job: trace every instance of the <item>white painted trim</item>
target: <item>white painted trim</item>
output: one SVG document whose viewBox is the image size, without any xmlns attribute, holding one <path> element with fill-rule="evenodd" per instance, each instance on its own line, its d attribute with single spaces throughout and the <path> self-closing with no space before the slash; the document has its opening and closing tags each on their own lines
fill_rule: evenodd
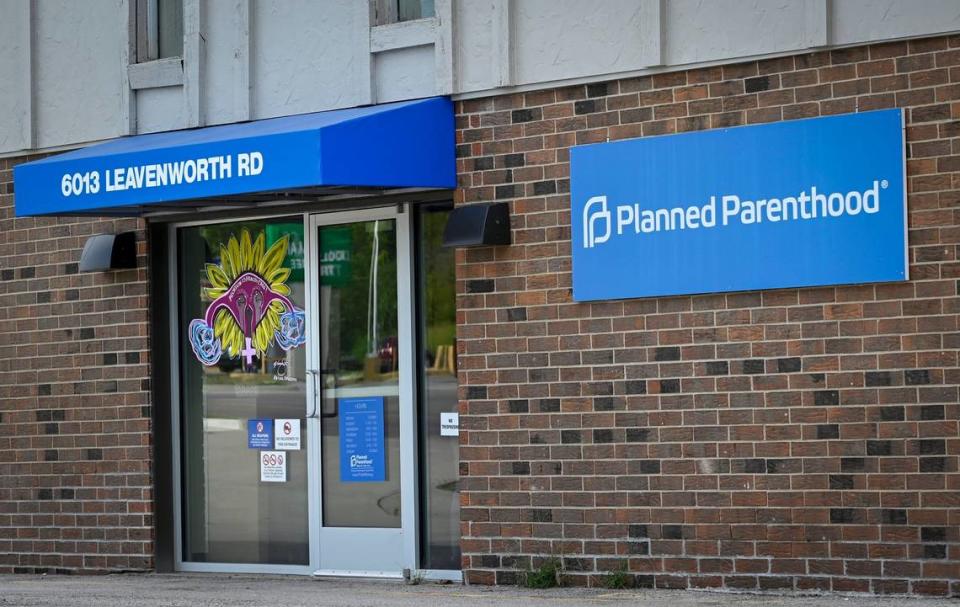
<svg viewBox="0 0 960 607">
<path fill-rule="evenodd" d="M 366 103 L 371 104 L 376 103 L 376 95 L 373 84 L 373 57 L 371 49 L 372 28 L 374 23 L 372 14 L 374 10 L 373 5 L 365 1 L 354 1 L 352 5 L 353 25 L 352 31 L 358 32 L 359 35 L 350 36 L 353 45 L 352 56 L 357 57 L 357 63 L 351 71 L 354 78 L 353 86 L 360 104 Z M 364 32 L 371 32 L 365 36 Z"/>
<path fill-rule="evenodd" d="M 36 112 L 36 73 L 37 69 L 36 52 L 36 31 L 35 6 L 33 2 L 27 2 L 24 9 L 26 14 L 25 40 L 26 48 L 25 56 L 26 64 L 23 73 L 25 77 L 24 81 L 21 85 L 27 98 L 24 106 L 25 114 L 21 129 L 21 141 L 25 148 L 34 148 L 38 143 Z"/>
<path fill-rule="evenodd" d="M 493 96 L 542 90 L 629 78 L 690 70 L 801 55 L 811 52 L 810 49 L 797 48 L 778 52 L 720 59 L 716 60 L 656 67 L 594 75 L 576 78 L 531 83 L 513 86 L 503 86 L 451 94 L 453 100 L 467 100 Z M 115 140 L 115 137 L 46 147 L 0 152 L 0 159 L 36 154 L 47 154 L 74 150 L 96 144 Z M 860 47 L 881 43 L 913 40 L 926 38 L 932 35 L 947 35 L 960 33 L 959 29 L 935 34 L 908 36 L 861 41 L 844 44 L 835 44 L 819 50 L 834 50 Z M 363 62 L 354 71 L 361 80 L 366 77 L 367 86 L 370 87 L 370 79 L 369 62 Z M 358 41 L 369 48 L 369 36 L 357 36 Z M 365 4 L 357 1 L 357 7 L 362 6 L 364 13 L 369 13 Z M 267 204 L 288 204 L 285 200 Z M 369 93 L 367 97 L 371 103 L 376 102 Z M 345 107 L 330 107 L 329 110 L 344 109 Z M 156 216 L 170 214 L 157 212 Z M 384 195 L 397 192 L 384 192 Z"/>
<path fill-rule="evenodd" d="M 515 74 L 513 63 L 514 51 L 514 38 L 513 27 L 514 17 L 512 0 L 494 0 L 493 8 L 494 15 L 491 21 L 491 45 L 496 55 L 494 59 L 497 86 L 509 86 L 514 84 Z"/>
<path fill-rule="evenodd" d="M 142 63 L 134 63 L 127 66 L 126 74 L 130 90 L 136 90 L 184 85 L 184 78 L 183 61 L 179 56 Z"/>
<path fill-rule="evenodd" d="M 824 47 L 829 44 L 830 34 L 830 8 L 829 4 L 830 0 L 804 0 L 804 20 L 803 43 L 808 48 L 815 48 Z"/>
<path fill-rule="evenodd" d="M 183 12 L 184 24 L 183 68 L 184 75 L 183 90 L 184 115 L 185 119 L 184 129 L 202 126 L 205 122 L 203 116 L 202 92 L 205 72 L 205 41 L 203 33 L 205 29 L 205 0 L 184 0 Z"/>
<path fill-rule="evenodd" d="M 439 27 L 439 21 L 437 17 L 379 25 L 370 28 L 370 52 L 375 53 L 427 45 L 436 44 Z"/>
<path fill-rule="evenodd" d="M 400 418 L 401 525 L 403 532 L 403 546 L 404 568 L 413 570 L 419 566 L 419 514 L 418 427 L 416 378 L 417 370 L 414 327 L 415 323 L 415 298 L 413 290 L 414 274 L 412 264 L 413 259 L 411 213 L 410 205 L 404 204 L 396 216 L 397 234 L 397 301 L 399 358 Z"/>
<path fill-rule="evenodd" d="M 233 85 L 234 85 L 232 98 L 234 110 L 234 121 L 241 122 L 251 120 L 252 114 L 251 59 L 253 55 L 252 50 L 252 23 L 250 17 L 251 0 L 234 0 L 234 29 L 236 37 L 236 43 L 234 47 L 233 74 L 234 72 Z"/>
<path fill-rule="evenodd" d="M 454 34 L 453 5 L 452 0 L 435 0 L 435 7 L 437 26 L 435 33 L 434 51 L 435 63 L 435 95 L 448 95 L 454 91 L 454 53 L 453 38 Z"/>
<path fill-rule="evenodd" d="M 664 37 L 665 11 L 664 0 L 641 0 L 640 19 L 641 52 L 643 59 L 643 64 L 649 67 L 661 66 L 664 62 Z"/>
<path fill-rule="evenodd" d="M 120 119 L 123 124 L 122 132 L 127 135 L 136 134 L 136 94 L 130 85 L 129 66 L 136 62 L 136 0 L 120 0 L 120 15 L 126 15 L 127 22 L 121 42 L 120 64 L 129 68 L 121 71 Z"/>
</svg>

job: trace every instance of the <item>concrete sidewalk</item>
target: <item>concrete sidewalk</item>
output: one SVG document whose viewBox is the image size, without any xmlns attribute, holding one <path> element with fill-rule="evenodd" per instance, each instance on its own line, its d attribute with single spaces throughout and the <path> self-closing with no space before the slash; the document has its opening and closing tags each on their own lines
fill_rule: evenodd
<svg viewBox="0 0 960 607">
<path fill-rule="evenodd" d="M 110 607 L 131 605 L 153 607 L 377 607 L 381 606 L 414 607 L 456 607 L 470 605 L 487 605 L 499 607 L 555 607 L 589 605 L 700 607 L 889 607 L 904 605 L 916 607 L 957 607 L 959 602 L 947 599 L 932 599 L 826 596 L 788 597 L 659 590 L 604 591 L 574 588 L 542 590 L 433 584 L 405 585 L 400 582 L 331 579 L 315 580 L 303 577 L 201 574 L 127 574 L 102 576 L 58 576 L 14 575 L 0 576 L 0 606 L 32 607 L 43 606 Z"/>
</svg>

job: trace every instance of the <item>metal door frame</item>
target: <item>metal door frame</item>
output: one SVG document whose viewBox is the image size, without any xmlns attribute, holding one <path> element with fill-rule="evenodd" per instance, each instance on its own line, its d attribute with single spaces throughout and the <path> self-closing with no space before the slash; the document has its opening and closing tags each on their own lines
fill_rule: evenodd
<svg viewBox="0 0 960 607">
<path fill-rule="evenodd" d="M 170 322 L 169 330 L 170 394 L 171 426 L 173 433 L 171 444 L 174 480 L 173 485 L 174 513 L 174 570 L 188 572 L 294 574 L 310 574 L 314 568 L 313 551 L 315 540 L 312 530 L 313 520 L 309 521 L 308 527 L 311 531 L 309 540 L 310 554 L 308 565 L 285 565 L 261 563 L 200 562 L 183 560 L 183 508 L 181 418 L 180 370 L 181 354 L 178 270 L 178 232 L 180 228 L 244 221 L 270 220 L 285 217 L 301 217 L 306 229 L 308 214 L 301 212 L 275 213 L 247 217 L 189 221 L 170 223 L 167 227 L 168 286 L 169 290 L 168 305 Z M 309 449 L 313 448 L 312 440 L 308 439 L 308 512 L 312 515 L 316 506 L 311 480 Z M 305 284 L 305 308 L 308 319 L 311 300 L 309 286 Z M 308 388 L 305 407 L 309 407 L 310 403 Z M 307 340 L 311 339 L 308 326 Z"/>
<path fill-rule="evenodd" d="M 409 206 L 404 204 L 395 206 L 310 214 L 305 235 L 307 330 L 307 368 L 315 370 L 320 368 L 320 315 L 316 313 L 319 302 L 319 245 L 317 232 L 320 227 L 386 219 L 394 219 L 397 235 L 397 275 L 398 353 L 400 417 L 399 423 L 401 510 L 401 557 L 402 567 L 400 571 L 319 569 L 323 547 L 321 541 L 322 487 L 321 434 L 319 414 L 319 376 L 313 373 L 313 389 L 307 389 L 307 426 L 310 463 L 313 467 L 308 469 L 310 560 L 314 575 L 389 577 L 402 577 L 405 570 L 418 570 L 419 513 L 417 453 L 417 418 L 415 334 L 411 227 Z"/>
<path fill-rule="evenodd" d="M 398 341 L 401 345 L 399 389 L 402 396 L 400 427 L 401 453 L 401 508 L 402 558 L 405 570 L 417 571 L 427 579 L 462 581 L 461 570 L 433 570 L 420 568 L 420 524 L 418 424 L 416 333 L 414 286 L 414 248 L 410 204 L 330 212 L 272 212 L 251 216 L 172 222 L 166 225 L 168 240 L 168 280 L 170 399 L 172 438 L 174 565 L 176 571 L 196 572 L 322 575 L 326 574 L 349 575 L 346 571 L 320 572 L 321 480 L 318 407 L 316 386 L 307 389 L 304 415 L 307 420 L 309 565 L 247 564 L 243 563 L 183 561 L 183 499 L 181 450 L 180 387 L 181 342 L 179 333 L 178 230 L 187 227 L 244 221 L 267 220 L 283 217 L 301 217 L 304 227 L 305 298 L 307 369 L 317 369 L 319 349 L 310 345 L 319 342 L 319 319 L 314 308 L 319 284 L 319 255 L 316 231 L 321 226 L 377 219 L 395 219 L 397 232 Z M 403 572 L 357 571 L 352 575 L 395 577 Z M 403 402 L 408 405 L 404 415 Z"/>
</svg>

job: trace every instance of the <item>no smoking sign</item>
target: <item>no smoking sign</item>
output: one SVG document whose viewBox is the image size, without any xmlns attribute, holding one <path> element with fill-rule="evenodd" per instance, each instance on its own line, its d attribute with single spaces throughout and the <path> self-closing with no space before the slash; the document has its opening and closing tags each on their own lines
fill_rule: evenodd
<svg viewBox="0 0 960 607">
<path fill-rule="evenodd" d="M 274 419 L 274 448 L 278 450 L 299 450 L 301 447 L 301 431 L 299 419 Z"/>
<path fill-rule="evenodd" d="M 262 451 L 260 454 L 260 478 L 261 482 L 286 482 L 287 478 L 287 454 L 282 451 Z"/>
</svg>

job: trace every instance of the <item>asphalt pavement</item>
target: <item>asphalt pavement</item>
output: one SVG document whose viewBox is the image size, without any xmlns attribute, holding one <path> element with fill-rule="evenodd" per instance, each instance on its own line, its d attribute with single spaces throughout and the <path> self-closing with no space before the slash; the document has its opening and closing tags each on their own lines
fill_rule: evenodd
<svg viewBox="0 0 960 607">
<path fill-rule="evenodd" d="M 286 576 L 200 574 L 124 574 L 99 576 L 0 575 L 0 607 L 118 607 L 123 606 L 174 607 L 457 607 L 469 605 L 504 607 L 626 606 L 651 607 L 889 607 L 905 605 L 909 607 L 957 607 L 957 600 L 859 596 L 780 596 L 661 590 L 633 590 L 617 591 L 570 588 L 535 590 L 507 587 L 487 587 L 429 583 L 406 585 L 398 581 L 326 579 Z"/>
</svg>

